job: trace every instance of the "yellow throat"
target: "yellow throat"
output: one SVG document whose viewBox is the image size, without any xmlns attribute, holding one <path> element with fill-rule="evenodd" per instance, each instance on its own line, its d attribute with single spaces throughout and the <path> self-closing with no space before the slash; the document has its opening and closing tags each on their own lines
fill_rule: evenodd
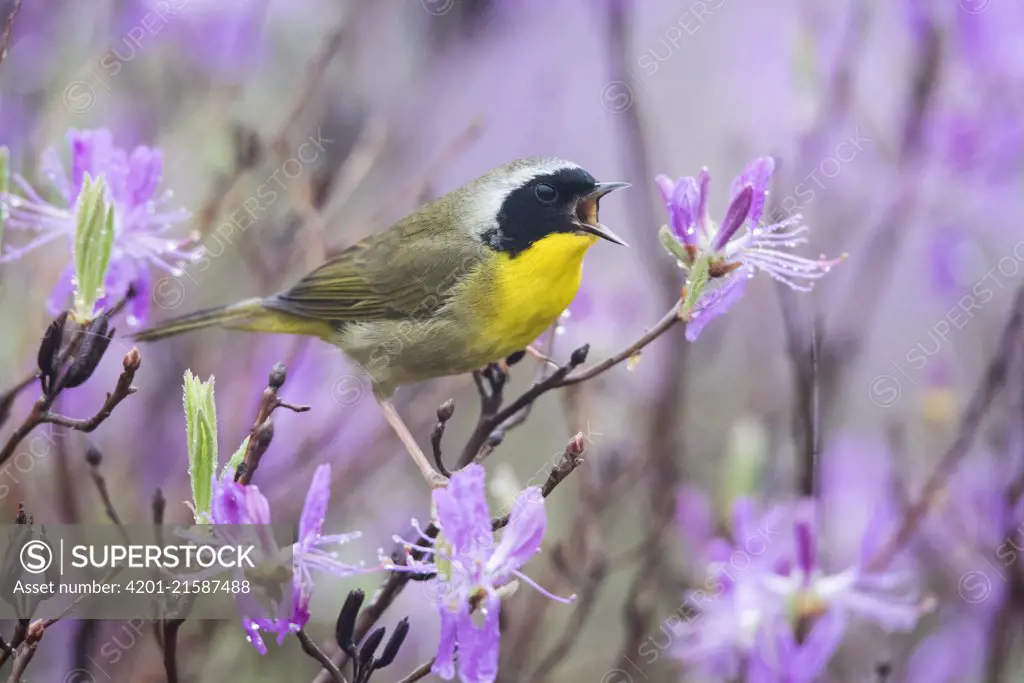
<svg viewBox="0 0 1024 683">
<path fill-rule="evenodd" d="M 514 257 L 504 253 L 497 253 L 493 274 L 494 280 L 493 297 L 483 333 L 496 349 L 499 357 L 507 355 L 535 341 L 558 317 L 569 305 L 577 293 L 581 280 L 583 258 L 588 248 L 598 240 L 594 236 L 565 233 L 553 233 L 532 244 L 528 249 Z"/>
</svg>

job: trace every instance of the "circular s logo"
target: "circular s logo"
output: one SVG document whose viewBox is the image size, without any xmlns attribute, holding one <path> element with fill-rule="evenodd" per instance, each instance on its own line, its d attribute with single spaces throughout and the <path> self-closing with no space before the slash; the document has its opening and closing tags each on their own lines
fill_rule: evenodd
<svg viewBox="0 0 1024 683">
<path fill-rule="evenodd" d="M 52 563 L 53 559 L 53 552 L 49 545 L 45 541 L 39 540 L 30 540 L 22 548 L 20 552 L 20 561 L 25 571 L 31 574 L 40 574 L 46 571 Z"/>
</svg>

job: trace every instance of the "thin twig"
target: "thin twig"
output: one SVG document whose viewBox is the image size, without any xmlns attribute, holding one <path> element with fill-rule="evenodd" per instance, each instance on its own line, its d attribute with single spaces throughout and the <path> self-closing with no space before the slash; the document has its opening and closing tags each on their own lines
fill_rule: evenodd
<svg viewBox="0 0 1024 683">
<path fill-rule="evenodd" d="M 89 473 L 101 497 L 106 515 L 117 527 L 122 539 L 126 545 L 130 545 L 130 540 L 126 530 L 112 502 L 105 478 L 100 467 L 102 457 L 100 451 L 91 445 L 87 454 Z"/>
<path fill-rule="evenodd" d="M 885 546 L 876 553 L 869 564 L 869 569 L 876 570 L 886 567 L 898 550 L 910 540 L 922 518 L 926 515 L 938 495 L 944 488 L 948 479 L 968 451 L 986 413 L 994 400 L 1007 382 L 1008 374 L 1015 352 L 1024 346 L 1024 285 L 1016 293 L 1013 311 L 1004 328 L 998 349 L 990 361 L 982 380 L 965 411 L 954 440 L 925 484 L 918 499 L 908 507 L 896 532 Z"/>
<path fill-rule="evenodd" d="M 592 366 L 574 373 L 577 367 L 584 363 L 589 349 L 588 345 L 579 348 L 571 354 L 570 361 L 533 385 L 506 407 L 488 414 L 489 403 L 484 403 L 484 410 L 460 457 L 458 467 L 463 467 L 478 458 L 481 449 L 493 432 L 500 429 L 518 413 L 529 406 L 542 395 L 554 389 L 573 385 L 593 378 L 627 360 L 673 327 L 680 319 L 679 312 L 682 301 L 680 300 L 647 332 L 620 352 Z"/>
<path fill-rule="evenodd" d="M 398 682 L 399 683 L 412 683 L 421 680 L 430 674 L 436 658 L 432 658 L 419 666 Z"/>
<path fill-rule="evenodd" d="M 447 423 L 451 419 L 454 414 L 455 405 L 453 399 L 448 399 L 445 403 L 440 406 L 437 411 L 437 422 L 431 434 L 431 439 L 432 453 L 435 465 L 440 473 L 446 477 L 451 477 L 451 473 L 444 464 L 441 445 Z"/>
<path fill-rule="evenodd" d="M 17 650 L 24 641 L 29 623 L 28 619 L 19 619 L 14 631 L 10 642 L 5 644 L 4 648 L 0 649 L 0 668 L 2 668 L 9 658 L 15 655 Z"/>
<path fill-rule="evenodd" d="M 69 615 L 81 603 L 88 598 L 94 597 L 94 594 L 84 593 L 77 596 L 74 601 L 70 604 L 56 616 L 48 619 L 44 622 L 44 626 L 48 628 Z M 113 567 L 100 579 L 100 583 L 107 583 L 117 576 L 123 569 L 123 565 Z"/>
<path fill-rule="evenodd" d="M 345 27 L 350 23 L 347 14 L 324 38 L 317 50 L 306 65 L 304 76 L 290 98 L 289 104 L 278 125 L 269 133 L 262 137 L 262 144 L 280 154 L 286 149 L 289 133 L 312 97 L 320 88 L 330 63 L 342 45 Z M 197 215 L 197 232 L 200 238 L 208 234 L 224 207 L 237 193 L 254 165 L 236 164 L 230 174 L 217 182 L 214 191 Z"/>
<path fill-rule="evenodd" d="M 856 0 L 849 5 L 847 18 L 831 74 L 823 93 L 814 122 L 803 132 L 797 146 L 798 151 L 792 163 L 780 165 L 794 179 L 786 181 L 783 187 L 792 188 L 797 185 L 799 176 L 808 165 L 819 165 L 822 154 L 822 147 L 829 134 L 847 119 L 853 97 L 853 69 L 862 47 L 868 24 L 868 3 L 864 0 Z M 820 389 L 811 385 L 819 381 L 816 375 L 813 379 L 807 363 L 808 334 L 798 315 L 799 305 L 797 293 L 777 280 L 776 285 L 794 387 L 793 436 L 803 468 L 799 468 L 799 489 L 808 494 L 813 485 L 806 472 L 806 463 L 814 458 L 814 447 L 810 417 L 813 401 L 812 394 Z M 789 212 L 781 204 L 786 192 L 772 192 L 769 196 L 770 205 L 768 212 L 773 223 L 785 220 Z"/>
<path fill-rule="evenodd" d="M 2 65 L 8 53 L 12 39 L 14 23 L 22 4 L 22 0 L 13 0 L 4 19 L 2 30 L 0 30 L 0 65 Z"/>
<path fill-rule="evenodd" d="M 162 620 L 162 640 L 163 662 L 165 673 L 167 683 L 178 683 L 177 648 L 178 634 L 181 626 L 185 620 L 183 619 Z"/>
<path fill-rule="evenodd" d="M 4 425 L 9 417 L 11 408 L 17 395 L 26 389 L 32 386 L 39 377 L 39 372 L 37 371 L 24 379 L 7 391 L 0 395 L 0 428 Z"/>
<path fill-rule="evenodd" d="M 141 364 L 141 356 L 138 350 L 133 347 L 123 359 L 123 369 L 113 392 L 107 394 L 106 400 L 100 409 L 93 417 L 86 419 L 78 419 L 68 417 L 47 411 L 40 416 L 39 423 L 48 423 L 88 433 L 93 431 L 108 418 L 116 407 L 126 398 L 135 392 L 136 388 L 131 385 L 137 371 Z"/>
<path fill-rule="evenodd" d="M 110 416 L 111 412 L 120 402 L 134 391 L 131 382 L 141 363 L 141 357 L 137 349 L 133 348 L 123 359 L 123 370 L 114 392 L 108 395 L 104 404 L 98 413 L 91 418 L 84 420 L 75 419 L 48 412 L 57 393 L 42 396 L 37 400 L 29 414 L 18 428 L 13 432 L 0 452 L 0 465 L 7 461 L 13 454 L 18 445 L 40 424 L 48 423 L 67 427 L 81 431 L 91 432 Z"/>
<path fill-rule="evenodd" d="M 863 301 L 876 302 L 882 300 L 884 288 L 901 252 L 900 247 L 911 231 L 907 229 L 908 218 L 919 197 L 923 175 L 915 170 L 923 155 L 925 131 L 927 127 L 929 106 L 940 85 L 942 59 L 940 30 L 933 22 L 928 25 L 924 44 L 919 54 L 910 91 L 907 95 L 906 110 L 895 169 L 898 175 L 896 187 L 877 225 L 871 232 L 859 256 L 851 266 L 855 269 L 849 279 L 849 288 L 841 303 L 834 307 L 835 311 L 862 311 L 860 316 L 846 315 L 836 316 L 829 330 L 831 342 L 822 352 L 823 404 L 827 406 L 835 405 L 834 397 L 842 383 L 842 373 L 855 365 L 854 361 L 863 347 L 863 330 L 871 328 L 872 317 L 882 308 L 876 305 L 862 306 Z"/>
<path fill-rule="evenodd" d="M 630 592 L 631 600 L 623 609 L 631 620 L 627 625 L 618 668 L 629 668 L 624 658 L 636 652 L 654 622 L 655 601 L 647 598 L 656 588 L 667 561 L 665 528 L 674 520 L 676 488 L 681 477 L 681 462 L 685 461 L 685 445 L 680 437 L 680 426 L 685 425 L 686 397 L 685 387 L 688 345 L 681 344 L 667 354 L 653 393 L 644 427 L 643 462 L 648 475 L 645 499 L 649 501 L 646 522 L 645 543 L 639 568 Z M 669 312 L 648 336 L 658 336 L 673 327 L 681 319 L 680 278 L 674 259 L 666 258 L 653 226 L 658 225 L 650 190 L 646 194 L 638 192 L 627 198 L 631 217 L 643 228 L 636 233 L 636 240 L 653 277 L 658 305 L 671 306 Z M 622 141 L 620 148 L 628 180 L 652 177 L 652 146 L 646 130 L 641 100 L 635 99 L 615 119 Z M 611 79 L 623 82 L 631 81 L 630 68 L 636 51 L 630 43 L 635 6 L 629 3 L 607 3 L 607 52 Z M 628 350 L 620 360 L 630 357 L 635 351 Z"/>
<path fill-rule="evenodd" d="M 41 620 L 35 620 L 24 629 L 24 643 L 19 649 L 13 664 L 11 675 L 8 679 L 8 683 L 21 683 L 22 677 L 35 654 L 38 646 L 44 635 L 46 627 Z"/>
<path fill-rule="evenodd" d="M 347 683 L 346 679 L 338 667 L 332 661 L 309 637 L 303 629 L 299 629 L 296 634 L 304 652 L 311 657 L 317 660 L 322 666 L 324 671 L 328 672 L 332 680 L 336 683 Z"/>
<path fill-rule="evenodd" d="M 674 325 L 683 320 L 679 315 L 682 304 L 681 300 L 670 310 L 646 333 L 630 345 L 618 353 L 594 366 L 585 369 L 566 378 L 559 386 L 568 386 L 588 380 L 631 358 L 656 339 L 671 329 Z"/>
<path fill-rule="evenodd" d="M 31 643 L 27 643 L 21 647 L 16 656 L 13 665 L 11 674 L 8 679 L 8 683 L 22 683 L 24 674 L 32 660 L 38 648 L 38 641 Z"/>
<path fill-rule="evenodd" d="M 546 480 L 541 490 L 542 497 L 547 498 L 553 490 L 584 462 L 583 456 L 586 450 L 587 444 L 583 433 L 579 432 L 569 441 L 558 464 L 552 467 Z M 510 520 L 511 515 L 507 514 L 492 520 L 492 530 L 496 531 L 506 526 Z"/>
<path fill-rule="evenodd" d="M 259 465 L 261 459 L 269 446 L 273 436 L 273 427 L 270 417 L 275 409 L 283 408 L 297 412 L 307 412 L 311 407 L 291 404 L 281 400 L 278 394 L 287 377 L 285 366 L 279 362 L 272 368 L 267 385 L 263 392 L 256 418 L 250 431 L 244 456 L 235 473 L 235 481 L 242 484 L 249 484 Z"/>
</svg>

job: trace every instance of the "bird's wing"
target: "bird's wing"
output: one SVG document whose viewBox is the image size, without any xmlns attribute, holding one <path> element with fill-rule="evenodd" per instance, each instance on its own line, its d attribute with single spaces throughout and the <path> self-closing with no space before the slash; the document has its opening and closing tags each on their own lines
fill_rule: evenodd
<svg viewBox="0 0 1024 683">
<path fill-rule="evenodd" d="M 444 304 L 453 285 L 478 262 L 473 249 L 460 249 L 421 223 L 400 222 L 385 232 L 359 242 L 305 276 L 291 288 L 265 300 L 264 305 L 269 308 L 335 323 L 428 316 Z"/>
</svg>

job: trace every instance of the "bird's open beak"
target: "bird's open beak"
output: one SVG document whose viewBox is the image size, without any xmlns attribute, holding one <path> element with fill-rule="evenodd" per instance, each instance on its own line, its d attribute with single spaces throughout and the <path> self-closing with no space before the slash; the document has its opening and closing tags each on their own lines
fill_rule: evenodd
<svg viewBox="0 0 1024 683">
<path fill-rule="evenodd" d="M 578 201 L 576 208 L 576 217 L 579 223 L 580 230 L 617 244 L 627 246 L 628 244 L 598 220 L 598 207 L 599 201 L 602 197 L 615 190 L 629 187 L 629 183 L 617 182 L 606 182 L 597 184 L 592 192 Z"/>
</svg>

